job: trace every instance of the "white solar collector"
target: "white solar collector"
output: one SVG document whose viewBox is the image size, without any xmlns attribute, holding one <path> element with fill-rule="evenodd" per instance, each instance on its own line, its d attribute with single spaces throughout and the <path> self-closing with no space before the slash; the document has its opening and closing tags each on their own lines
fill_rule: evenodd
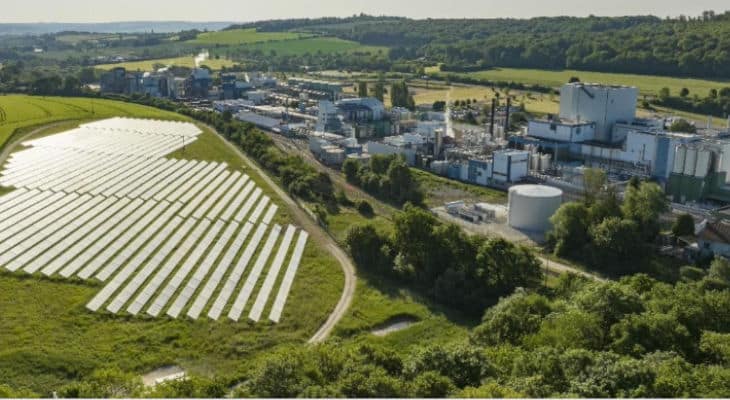
<svg viewBox="0 0 730 400">
<path fill-rule="evenodd" d="M 221 183 L 219 187 L 203 202 L 201 206 L 196 209 L 193 214 L 193 217 L 197 219 L 201 219 L 214 210 L 214 206 L 218 203 L 224 200 L 227 193 L 231 188 L 231 187 L 238 179 L 241 172 L 235 171 L 227 177 L 227 179 Z M 213 221 L 214 217 L 209 219 Z"/>
<path fill-rule="evenodd" d="M 163 201 L 142 219 L 144 226 L 140 226 L 140 232 L 132 242 L 124 241 L 118 246 L 122 251 L 107 264 L 95 277 L 101 281 L 105 281 L 115 272 L 140 249 L 146 249 L 145 244 L 154 237 L 155 233 L 165 225 L 172 217 L 180 206 L 173 204 L 168 207 L 168 203 Z M 155 215 L 157 210 L 161 210 L 167 207 L 159 216 Z M 140 224 L 138 224 L 129 229 L 132 230 Z"/>
<path fill-rule="evenodd" d="M 221 226 L 216 224 L 212 226 L 202 239 L 197 245 L 173 276 L 153 304 L 154 308 L 150 307 L 149 313 L 154 311 L 163 309 L 167 302 L 178 289 L 190 272 L 203 256 L 220 230 Z"/>
<path fill-rule="evenodd" d="M 182 204 L 188 203 L 194 196 L 198 195 L 201 190 L 205 187 L 209 185 L 210 182 L 216 179 L 226 168 L 225 164 L 212 163 L 210 164 L 214 166 L 213 170 L 202 179 L 196 183 L 191 187 L 187 188 L 187 186 L 178 199 Z"/>
<path fill-rule="evenodd" d="M 218 240 L 210 251 L 202 261 L 193 275 L 187 282 L 185 286 L 168 310 L 166 315 L 177 318 L 192 296 L 208 274 L 209 270 L 222 252 L 235 231 L 236 226 L 229 226 Z M 221 221 L 216 221 L 211 232 L 219 232 L 226 225 Z"/>
<path fill-rule="evenodd" d="M 210 196 L 212 197 L 211 193 L 228 177 L 229 173 L 228 171 L 224 171 L 219 175 L 211 182 L 205 186 L 204 186 L 202 191 L 184 208 L 182 210 L 180 214 L 184 217 L 189 217 L 194 212 L 200 208 L 204 200 Z"/>
<path fill-rule="evenodd" d="M 271 223 L 279 207 L 275 204 L 271 204 L 271 205 L 267 211 L 262 221 L 263 224 L 267 224 L 267 225 Z"/>
<path fill-rule="evenodd" d="M 249 314 L 249 319 L 258 322 L 264 309 L 282 266 L 284 262 L 294 235 L 296 228 L 290 225 L 289 225 L 265 279 L 252 308 Z"/>
<path fill-rule="evenodd" d="M 140 249 L 127 265 L 118 272 L 114 277 L 86 306 L 89 310 L 97 311 L 107 300 L 149 256 L 159 245 L 159 237 L 168 236 L 177 220 L 170 220 L 176 210 L 173 205 L 157 220 L 144 231 L 128 246 L 135 250 Z M 164 225 L 160 221 L 171 222 L 165 225 L 159 236 L 153 236 Z M 122 262 L 130 258 L 126 257 Z"/>
<path fill-rule="evenodd" d="M 46 267 L 41 271 L 44 275 L 49 276 L 59 270 L 64 264 L 66 258 L 73 257 L 79 252 L 91 244 L 91 241 L 95 240 L 97 236 L 97 230 L 102 226 L 127 205 L 130 201 L 125 198 L 114 200 L 114 203 L 82 228 L 77 231 L 49 250 L 33 262 L 40 263 L 39 268 Z M 63 253 L 65 258 L 55 258 Z M 69 277 L 71 274 L 61 274 L 65 277 Z"/>
<path fill-rule="evenodd" d="M 122 290 L 112 301 L 107 307 L 107 310 L 112 312 L 117 313 L 160 265 L 177 244 L 168 242 L 167 246 L 158 247 L 162 242 L 172 236 L 172 234 L 183 222 L 182 218 L 175 216 L 156 236 L 154 240 L 147 245 L 149 252 L 143 251 L 125 269 L 129 268 L 130 270 L 135 271 L 153 254 L 153 258 L 145 263 L 143 268 L 137 272 Z M 120 281 L 123 283 L 126 278 L 122 279 L 123 274 L 120 271 Z M 138 265 L 131 269 L 134 264 Z M 158 249 L 156 253 L 154 249 Z"/>
<path fill-rule="evenodd" d="M 223 197 L 215 204 L 208 214 L 207 217 L 212 220 L 218 217 L 227 205 L 230 203 L 230 207 L 237 207 L 231 201 L 239 192 L 245 183 L 248 177 L 244 175 L 241 179 L 240 174 L 233 179 L 233 184 Z"/>
<path fill-rule="evenodd" d="M 199 317 L 208 301 L 212 296 L 226 272 L 233 264 L 235 257 L 245 242 L 253 227 L 251 223 L 246 223 L 230 245 L 226 252 L 209 278 L 204 287 L 198 295 L 187 313 L 190 318 L 195 319 Z M 238 227 L 237 222 L 230 222 L 229 228 L 232 226 Z"/>
<path fill-rule="evenodd" d="M 249 221 L 253 223 L 256 223 L 262 214 L 270 199 L 268 196 L 264 195 L 254 211 L 253 212 L 249 217 Z"/>
<path fill-rule="evenodd" d="M 228 314 L 230 320 L 238 321 L 254 289 L 260 275 L 264 267 L 268 260 L 281 231 L 281 226 L 275 225 L 271 231 L 268 238 L 244 284 Z"/>
<path fill-rule="evenodd" d="M 281 315 L 290 291 L 302 257 L 308 237 L 308 233 L 302 230 L 300 232 L 298 240 L 283 279 L 269 315 L 269 320 L 276 323 L 280 321 Z"/>
<path fill-rule="evenodd" d="M 231 204 L 219 218 L 225 221 L 230 221 L 235 213 L 241 206 L 255 186 L 254 182 L 249 180 L 247 184 L 244 187 L 240 194 L 236 196 L 233 200 Z"/>
<path fill-rule="evenodd" d="M 126 245 L 149 224 L 151 218 L 157 217 L 168 205 L 161 203 L 146 202 L 134 213 L 133 217 L 123 221 L 119 224 L 106 236 L 96 243 L 91 249 L 100 247 L 100 251 L 91 258 L 87 259 L 85 255 L 81 256 L 84 261 L 90 263 L 77 275 L 83 279 L 87 279 L 103 266 L 111 269 L 111 261 L 113 256 Z"/>
<path fill-rule="evenodd" d="M 235 216 L 233 220 L 239 223 L 243 223 L 250 210 L 254 207 L 255 202 L 259 199 L 259 197 L 262 193 L 262 189 L 257 187 L 241 208 Z"/>
<path fill-rule="evenodd" d="M 132 215 L 126 218 L 123 217 L 109 226 L 106 233 L 97 241 L 74 259 L 75 268 L 77 270 L 91 260 L 95 260 L 89 264 L 79 272 L 78 276 L 83 279 L 87 279 L 117 251 L 118 247 L 109 245 L 114 242 L 121 242 L 126 239 L 123 235 L 128 228 L 137 222 L 157 204 L 156 202 L 142 202 L 141 199 L 136 199 L 127 207 L 134 207 L 134 209 L 124 211 L 131 211 Z M 103 261 L 97 262 L 94 258 L 98 256 Z"/>
<path fill-rule="evenodd" d="M 212 319 L 217 320 L 220 316 L 239 282 L 249 263 L 260 243 L 268 227 L 264 225 L 259 225 L 230 275 L 209 311 L 208 316 Z"/>
<path fill-rule="evenodd" d="M 24 237 L 36 231 L 44 224 L 49 224 L 59 217 L 59 215 L 53 215 L 55 212 L 64 213 L 69 211 L 65 207 L 70 203 L 76 199 L 79 195 L 66 195 L 62 193 L 56 193 L 51 196 L 48 204 L 36 212 L 32 211 L 27 215 L 23 214 L 22 218 L 0 231 L 0 252 L 5 247 L 2 247 L 18 236 Z M 36 225 L 37 220 L 42 222 Z"/>
<path fill-rule="evenodd" d="M 199 238 L 203 236 L 211 224 L 206 220 L 202 220 L 185 241 L 165 263 L 145 289 L 144 288 L 143 293 L 147 293 L 151 296 L 164 282 L 183 258 L 195 247 L 198 242 Z M 154 301 L 152 305 L 147 309 L 146 313 L 152 316 L 158 316 L 174 293 L 176 288 L 166 286 L 160 293 Z M 195 220 L 189 219 L 188 221 L 195 223 Z"/>
<path fill-rule="evenodd" d="M 155 259 L 152 260 L 157 266 L 161 266 L 147 285 L 141 290 L 137 296 L 131 303 L 127 309 L 128 312 L 136 316 L 147 303 L 151 297 L 156 291 L 159 286 L 169 274 L 177 263 L 174 260 L 168 260 L 168 262 L 163 264 L 164 259 L 174 250 L 176 249 L 188 233 L 194 228 L 196 221 L 189 219 L 184 222 L 183 226 L 178 229 L 173 236 L 155 256 Z M 170 266 L 170 261 L 175 263 Z"/>
</svg>

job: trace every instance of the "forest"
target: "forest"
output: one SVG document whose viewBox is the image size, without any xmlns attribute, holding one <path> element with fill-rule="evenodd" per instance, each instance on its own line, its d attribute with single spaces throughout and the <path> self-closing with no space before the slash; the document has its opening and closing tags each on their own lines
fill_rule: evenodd
<svg viewBox="0 0 730 400">
<path fill-rule="evenodd" d="M 331 35 L 369 45 L 390 47 L 389 58 L 394 63 L 410 60 L 424 60 L 429 63 L 443 63 L 443 70 L 464 71 L 494 67 L 514 67 L 552 69 L 571 69 L 679 76 L 730 78 L 730 11 L 720 15 L 708 10 L 702 16 L 665 19 L 649 16 L 623 17 L 545 17 L 529 19 L 473 19 L 469 20 L 441 19 L 414 20 L 401 18 L 362 16 L 343 19 L 291 20 L 256 23 L 261 31 L 297 30 Z"/>
</svg>

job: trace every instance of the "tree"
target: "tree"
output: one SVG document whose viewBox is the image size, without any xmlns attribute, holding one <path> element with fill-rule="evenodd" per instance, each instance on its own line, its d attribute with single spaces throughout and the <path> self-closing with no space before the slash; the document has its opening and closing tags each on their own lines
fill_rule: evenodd
<svg viewBox="0 0 730 400">
<path fill-rule="evenodd" d="M 580 82 L 580 78 L 576 76 L 571 76 L 568 82 L 569 83 L 571 83 Z"/>
<path fill-rule="evenodd" d="M 374 97 L 380 101 L 382 102 L 384 101 L 385 91 L 385 87 L 384 78 L 382 74 L 379 74 L 378 80 L 376 83 L 374 91 Z"/>
<path fill-rule="evenodd" d="M 303 365 L 297 353 L 293 352 L 281 352 L 267 358 L 257 370 L 247 385 L 254 396 L 265 398 L 296 397 L 308 384 Z"/>
<path fill-rule="evenodd" d="M 431 371 L 449 378 L 457 387 L 462 388 L 469 386 L 478 386 L 483 378 L 493 372 L 493 366 L 480 350 L 471 346 L 463 345 L 454 345 L 448 346 L 432 345 L 425 348 L 418 350 L 409 364 L 408 370 L 409 375 L 415 375 Z"/>
<path fill-rule="evenodd" d="M 607 181 L 607 176 L 605 170 L 598 168 L 588 168 L 584 170 L 583 180 L 584 192 L 584 198 L 587 204 L 591 204 L 604 192 Z"/>
<path fill-rule="evenodd" d="M 583 249 L 590 239 L 588 232 L 589 220 L 588 208 L 583 203 L 571 202 L 562 205 L 550 219 L 553 228 L 548 232 L 548 240 L 553 246 L 554 254 L 562 256 L 574 254 Z"/>
<path fill-rule="evenodd" d="M 454 385 L 449 378 L 445 377 L 434 371 L 427 371 L 415 377 L 412 384 L 413 390 L 413 396 L 420 398 L 446 398 L 455 389 Z"/>
<path fill-rule="evenodd" d="M 621 354 L 636 356 L 660 350 L 672 351 L 686 356 L 693 352 L 690 347 L 692 342 L 689 331 L 673 315 L 660 313 L 647 312 L 642 314 L 630 315 L 620 321 L 612 327 L 610 335 L 612 340 L 611 348 Z"/>
<path fill-rule="evenodd" d="M 600 350 L 603 346 L 604 336 L 602 329 L 600 327 L 600 319 L 597 315 L 583 311 L 574 309 L 563 312 L 550 315 L 542 321 L 539 331 L 526 338 L 525 342 L 528 347 L 533 348 L 544 346 L 561 349 L 579 348 L 596 350 Z"/>
<path fill-rule="evenodd" d="M 376 271 L 389 273 L 392 272 L 392 266 L 393 260 L 391 254 L 391 244 L 388 238 L 378 232 L 374 225 L 370 224 L 353 226 L 348 232 L 345 241 L 348 250 L 351 255 L 358 266 Z"/>
<path fill-rule="evenodd" d="M 686 98 L 690 93 L 689 89 L 685 88 L 682 88 L 680 92 L 680 96 L 683 98 Z"/>
<path fill-rule="evenodd" d="M 663 191 L 657 184 L 649 182 L 642 182 L 638 188 L 631 184 L 627 186 L 622 207 L 623 216 L 636 222 L 641 229 L 644 240 L 649 241 L 653 240 L 659 232 L 659 215 L 668 209 L 668 201 Z"/>
<path fill-rule="evenodd" d="M 130 397 L 139 396 L 143 387 L 141 379 L 138 375 L 121 371 L 117 368 L 109 368 L 96 370 L 88 377 L 84 379 L 79 383 L 75 383 L 63 388 L 60 392 L 62 397 L 87 398 L 97 398 Z"/>
<path fill-rule="evenodd" d="M 367 217 L 371 217 L 375 214 L 373 208 L 369 202 L 365 200 L 360 200 L 357 204 L 357 209 L 360 214 Z"/>
<path fill-rule="evenodd" d="M 634 270 L 633 262 L 645 255 L 643 242 L 638 224 L 634 220 L 621 219 L 617 217 L 610 217 L 590 229 L 594 260 L 597 265 L 601 265 L 610 269 L 614 272 L 622 273 Z"/>
<path fill-rule="evenodd" d="M 229 110 L 225 110 L 221 115 L 222 118 L 224 122 L 229 123 L 232 121 L 233 115 L 231 111 Z"/>
<path fill-rule="evenodd" d="M 345 175 L 347 181 L 354 184 L 358 184 L 358 177 L 360 170 L 360 163 L 356 160 L 348 158 L 344 162 L 342 166 L 342 171 Z"/>
<path fill-rule="evenodd" d="M 669 129 L 671 132 L 692 133 L 696 133 L 696 127 L 684 119 L 677 119 L 670 125 Z"/>
<path fill-rule="evenodd" d="M 446 102 L 444 101 L 435 101 L 433 104 L 432 109 L 433 111 L 442 112 L 445 110 Z"/>
<path fill-rule="evenodd" d="M 550 303 L 546 297 L 536 294 L 529 294 L 524 291 L 518 291 L 512 295 L 499 300 L 499 303 L 486 311 L 480 325 L 474 329 L 471 338 L 471 342 L 482 345 L 496 345 L 504 343 L 509 343 L 515 345 L 520 344 L 523 338 L 527 335 L 537 332 L 540 327 L 542 319 L 552 311 Z"/>
<path fill-rule="evenodd" d="M 685 213 L 677 217 L 672 227 L 672 234 L 677 237 L 684 236 L 689 236 L 694 235 L 695 231 L 695 226 L 693 217 L 689 214 Z"/>
<path fill-rule="evenodd" d="M 663 87 L 659 92 L 659 97 L 662 102 L 663 102 L 669 99 L 671 95 L 670 89 L 667 87 Z"/>
</svg>

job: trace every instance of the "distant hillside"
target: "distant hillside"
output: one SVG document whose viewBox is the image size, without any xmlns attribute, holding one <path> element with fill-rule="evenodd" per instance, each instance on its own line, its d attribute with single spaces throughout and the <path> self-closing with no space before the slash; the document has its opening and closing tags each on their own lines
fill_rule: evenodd
<svg viewBox="0 0 730 400">
<path fill-rule="evenodd" d="M 419 60 L 444 64 L 444 69 L 462 72 L 488 69 L 492 67 L 506 67 L 552 69 L 569 69 L 662 75 L 722 78 L 730 78 L 730 12 L 719 14 L 709 11 L 700 16 L 665 19 L 652 16 L 604 17 L 546 17 L 527 19 L 434 19 L 416 20 L 403 18 L 363 16 L 340 18 L 302 19 L 258 22 L 238 27 L 256 27 L 261 31 L 308 31 L 334 36 L 368 45 L 391 47 L 389 57 L 392 62 Z"/>
<path fill-rule="evenodd" d="M 195 22 L 173 21 L 132 21 L 128 22 L 92 23 L 20 23 L 16 24 L 10 23 L 0 23 L 0 35 L 37 35 L 55 33 L 68 31 L 81 32 L 104 33 L 137 33 L 155 31 L 153 32 L 164 33 L 176 32 L 195 29 L 202 30 L 219 30 L 231 25 L 233 22 Z"/>
</svg>

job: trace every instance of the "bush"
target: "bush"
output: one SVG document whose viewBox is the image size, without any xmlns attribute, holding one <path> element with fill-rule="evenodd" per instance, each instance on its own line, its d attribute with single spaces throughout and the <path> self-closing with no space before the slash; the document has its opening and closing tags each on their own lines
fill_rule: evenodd
<svg viewBox="0 0 730 400">
<path fill-rule="evenodd" d="M 371 217 L 375 214 L 373 208 L 369 202 L 365 200 L 360 200 L 357 204 L 357 211 L 362 215 L 367 217 Z"/>
</svg>

